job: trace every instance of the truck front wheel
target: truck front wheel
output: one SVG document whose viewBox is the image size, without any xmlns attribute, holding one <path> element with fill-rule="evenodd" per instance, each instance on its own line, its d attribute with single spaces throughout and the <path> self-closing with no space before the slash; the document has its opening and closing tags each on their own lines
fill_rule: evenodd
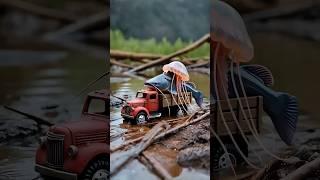
<svg viewBox="0 0 320 180">
<path fill-rule="evenodd" d="M 142 124 L 147 122 L 145 121 L 149 120 L 147 118 L 147 114 L 144 112 L 142 111 L 138 113 L 135 118 L 135 122 L 132 123 L 137 124 Z"/>
<path fill-rule="evenodd" d="M 107 160 L 107 158 L 102 158 L 94 161 L 84 170 L 83 175 L 83 179 L 86 180 L 109 180 L 110 173 L 108 169 L 109 169 L 109 163 Z"/>
</svg>

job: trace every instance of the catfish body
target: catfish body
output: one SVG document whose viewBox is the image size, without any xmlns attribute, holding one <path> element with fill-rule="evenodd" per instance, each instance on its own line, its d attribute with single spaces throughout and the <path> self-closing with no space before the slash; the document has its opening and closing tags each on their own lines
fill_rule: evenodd
<svg viewBox="0 0 320 180">
<path fill-rule="evenodd" d="M 273 83 L 273 78 L 271 72 L 266 68 L 262 66 L 248 65 L 240 67 L 240 76 L 242 80 L 244 87 L 247 96 L 263 96 L 263 108 L 265 112 L 269 115 L 274 125 L 274 126 L 280 137 L 288 145 L 292 144 L 293 137 L 295 132 L 298 118 L 298 107 L 297 98 L 287 93 L 274 91 L 270 87 Z M 234 78 L 239 95 L 243 97 L 243 94 L 241 90 L 239 78 L 239 72 L 233 67 Z M 231 74 L 229 71 L 229 98 L 236 98 L 231 78 Z"/>
</svg>

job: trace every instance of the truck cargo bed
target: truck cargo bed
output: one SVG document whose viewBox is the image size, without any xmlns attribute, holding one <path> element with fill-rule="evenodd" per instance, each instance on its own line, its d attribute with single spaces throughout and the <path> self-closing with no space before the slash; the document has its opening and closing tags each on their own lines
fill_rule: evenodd
<svg viewBox="0 0 320 180">
<path fill-rule="evenodd" d="M 252 121 L 254 122 L 253 127 L 257 129 L 258 132 L 260 132 L 260 127 L 262 110 L 263 106 L 263 98 L 260 96 L 254 96 L 252 97 L 248 97 L 249 104 L 249 108 L 251 112 L 253 120 Z M 219 136 L 223 136 L 228 135 L 228 132 L 222 120 L 221 114 L 218 106 L 217 103 L 213 106 L 213 122 L 211 122 L 212 126 L 215 131 Z M 236 118 L 245 134 L 251 134 L 251 132 L 248 126 L 248 124 L 245 120 L 245 117 L 242 112 L 240 108 L 240 106 L 238 100 L 234 98 L 235 99 L 230 99 L 231 104 L 233 112 L 235 113 Z M 232 116 L 231 109 L 230 109 L 226 100 L 222 100 L 220 101 L 223 114 L 223 115 L 232 134 L 238 134 L 240 133 L 235 122 Z M 251 123 L 250 116 L 249 112 L 248 107 L 244 98 L 240 98 L 247 118 L 248 118 L 250 125 Z"/>
<path fill-rule="evenodd" d="M 180 100 L 179 102 L 178 95 L 170 94 L 159 94 L 159 96 L 162 102 L 162 107 L 165 107 L 179 105 L 186 103 L 191 103 L 192 101 L 192 99 L 191 92 L 187 92 L 185 98 L 184 94 L 182 95 L 181 93 L 179 96 Z"/>
</svg>

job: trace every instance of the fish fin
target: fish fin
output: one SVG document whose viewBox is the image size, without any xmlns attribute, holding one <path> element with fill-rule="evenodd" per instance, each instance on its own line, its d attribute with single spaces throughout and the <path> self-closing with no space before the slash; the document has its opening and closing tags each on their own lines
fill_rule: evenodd
<svg viewBox="0 0 320 180">
<path fill-rule="evenodd" d="M 285 94 L 285 93 L 280 96 L 281 100 L 285 106 L 282 107 L 284 108 L 278 108 L 280 114 L 276 115 L 270 117 L 273 121 L 275 125 L 276 129 L 279 134 L 281 139 L 288 145 L 292 144 L 293 139 L 296 129 L 298 118 L 298 105 L 296 97 Z"/>
<path fill-rule="evenodd" d="M 242 68 L 253 74 L 261 79 L 265 85 L 269 87 L 273 86 L 274 82 L 274 80 L 273 76 L 271 72 L 267 67 L 260 65 L 244 65 L 240 67 Z"/>
</svg>

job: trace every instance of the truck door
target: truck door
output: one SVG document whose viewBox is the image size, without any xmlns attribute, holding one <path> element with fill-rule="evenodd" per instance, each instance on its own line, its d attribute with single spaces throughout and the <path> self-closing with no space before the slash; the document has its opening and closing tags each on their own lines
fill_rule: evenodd
<svg viewBox="0 0 320 180">
<path fill-rule="evenodd" d="M 149 106 L 148 108 L 150 112 L 154 112 L 159 110 L 159 104 L 158 95 L 155 93 L 151 93 L 153 94 L 149 94 L 148 106 Z"/>
</svg>

